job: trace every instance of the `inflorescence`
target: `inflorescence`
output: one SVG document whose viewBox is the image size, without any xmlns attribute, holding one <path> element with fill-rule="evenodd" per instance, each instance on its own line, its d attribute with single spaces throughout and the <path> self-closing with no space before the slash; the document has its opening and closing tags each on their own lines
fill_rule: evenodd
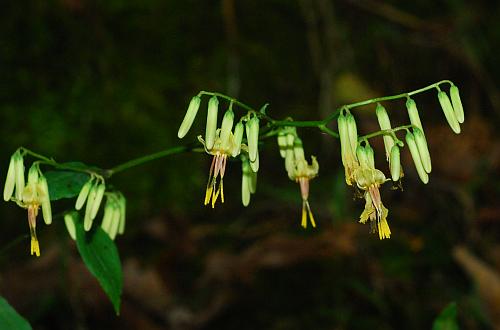
<svg viewBox="0 0 500 330">
<path fill-rule="evenodd" d="M 451 81 L 443 81 L 413 92 L 370 100 L 340 107 L 335 113 L 323 121 L 295 122 L 290 119 L 283 121 L 276 121 L 267 116 L 264 111 L 255 111 L 250 107 L 232 98 L 219 93 L 201 92 L 193 97 L 178 132 L 178 137 L 183 138 L 189 131 L 200 107 L 202 95 L 209 95 L 205 140 L 200 135 L 198 138 L 207 153 L 213 156 L 204 202 L 214 207 L 219 195 L 224 203 L 223 180 L 227 158 L 232 157 L 239 157 L 242 163 L 242 204 L 248 207 L 251 194 L 255 193 L 259 160 L 258 148 L 259 138 L 259 118 L 267 121 L 266 131 L 260 138 L 276 135 L 280 154 L 283 159 L 289 179 L 299 184 L 302 198 L 302 209 L 301 226 L 306 228 L 309 220 L 313 228 L 317 226 L 309 202 L 309 181 L 318 175 L 319 165 L 315 156 L 311 156 L 311 164 L 306 161 L 302 142 L 297 133 L 297 127 L 316 127 L 329 134 L 340 138 L 340 150 L 347 185 L 355 187 L 356 193 L 365 199 L 365 207 L 359 219 L 359 223 L 369 223 L 372 232 L 378 233 L 380 239 L 390 238 L 391 232 L 387 218 L 389 212 L 381 201 L 380 186 L 389 180 L 401 186 L 401 179 L 404 175 L 400 159 L 400 150 L 406 144 L 396 136 L 399 131 L 406 131 L 405 141 L 412 157 L 419 177 L 424 184 L 428 183 L 432 165 L 426 139 L 415 101 L 410 96 L 435 88 L 438 93 L 438 99 L 449 125 L 456 134 L 460 133 L 460 124 L 464 122 L 464 112 L 457 87 Z M 350 110 L 356 106 L 376 104 L 375 113 L 380 127 L 380 131 L 359 137 L 355 117 Z M 403 126 L 392 128 L 387 109 L 379 102 L 405 98 L 410 124 Z M 385 158 L 389 166 L 389 177 L 375 167 L 375 153 L 368 140 L 378 136 L 384 137 Z M 219 103 L 217 96 L 229 101 L 229 106 L 223 117 L 221 127 L 217 129 L 217 115 Z M 233 107 L 236 103 L 247 112 L 233 128 L 234 115 Z M 325 126 L 336 117 L 338 126 L 338 135 Z M 440 89 L 440 84 L 450 83 L 449 95 Z M 245 126 L 246 138 L 242 136 Z M 217 186 L 218 176 L 221 180 Z"/>
<path fill-rule="evenodd" d="M 318 175 L 320 165 L 314 155 L 309 163 L 306 159 L 303 144 L 297 132 L 299 127 L 315 127 L 333 137 L 340 138 L 340 151 L 347 185 L 354 187 L 357 194 L 365 198 L 365 207 L 359 219 L 359 223 L 369 223 L 372 232 L 378 233 L 380 239 L 390 238 L 391 234 L 388 221 L 388 210 L 381 201 L 380 187 L 389 180 L 399 185 L 404 174 L 400 160 L 400 151 L 406 144 L 413 159 L 418 176 L 424 184 L 428 183 L 432 168 L 431 159 L 424 131 L 415 102 L 410 96 L 436 88 L 439 102 L 449 125 L 457 135 L 461 132 L 460 126 L 464 121 L 464 113 L 458 89 L 451 81 L 444 80 L 412 92 L 378 98 L 342 106 L 324 120 L 312 121 L 274 120 L 265 113 L 267 104 L 258 111 L 239 101 L 223 94 L 203 91 L 191 99 L 187 111 L 178 131 L 178 138 L 184 138 L 191 128 L 200 107 L 203 96 L 209 96 L 205 134 L 197 136 L 206 153 L 213 156 L 203 203 L 214 207 L 219 199 L 225 203 L 223 182 L 229 157 L 239 159 L 242 165 L 242 177 L 241 196 L 243 205 L 248 207 L 252 194 L 256 193 L 259 164 L 259 141 L 276 135 L 280 155 L 284 160 L 284 167 L 289 179 L 299 184 L 302 201 L 301 226 L 307 228 L 308 223 L 315 228 L 316 224 L 309 202 L 310 181 Z M 20 147 L 11 157 L 4 187 L 4 200 L 13 202 L 27 210 L 32 255 L 40 256 L 40 249 L 36 231 L 36 220 L 40 207 L 45 224 L 52 224 L 51 198 L 48 181 L 41 170 L 41 165 L 77 172 L 86 172 L 90 179 L 83 185 L 75 201 L 75 210 L 64 213 L 64 222 L 72 239 L 76 239 L 78 212 L 84 208 L 83 227 L 86 232 L 90 230 L 104 199 L 105 203 L 101 227 L 113 240 L 117 234 L 124 234 L 125 225 L 126 201 L 122 193 L 113 189 L 108 190 L 102 172 L 109 178 L 112 174 L 170 154 L 187 150 L 186 148 L 149 155 L 127 162 L 108 171 L 76 168 L 63 164 Z M 376 104 L 375 113 L 381 130 L 359 137 L 355 118 L 351 111 L 355 107 Z M 393 128 L 387 110 L 380 102 L 405 98 L 410 124 Z M 386 176 L 383 172 L 375 167 L 375 153 L 368 140 L 382 135 L 390 175 Z M 228 107 L 218 127 L 219 97 L 229 102 Z M 37 158 L 29 168 L 27 183 L 25 177 L 24 158 L 27 154 Z M 247 113 L 235 120 L 234 107 L 242 109 Z M 338 126 L 338 133 L 326 126 L 336 119 Z M 444 84 L 450 84 L 449 95 L 439 87 Z M 406 132 L 404 142 L 396 136 L 401 130 Z M 260 127 L 262 121 L 267 122 L 265 126 Z"/>
</svg>

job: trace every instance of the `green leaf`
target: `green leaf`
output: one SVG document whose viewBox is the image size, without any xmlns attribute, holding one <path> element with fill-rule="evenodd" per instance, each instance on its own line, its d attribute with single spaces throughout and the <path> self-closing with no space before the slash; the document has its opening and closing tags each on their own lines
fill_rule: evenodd
<svg viewBox="0 0 500 330">
<path fill-rule="evenodd" d="M 443 310 L 440 314 L 435 320 L 433 324 L 433 330 L 457 330 L 459 329 L 457 321 L 457 306 L 455 302 L 452 302 L 445 308 Z"/>
<path fill-rule="evenodd" d="M 123 279 L 121 265 L 118 251 L 114 242 L 101 228 L 96 226 L 94 230 L 87 232 L 84 231 L 83 222 L 80 217 L 75 223 L 76 227 L 76 237 L 77 247 L 80 254 L 89 271 L 95 276 L 103 289 L 111 301 L 118 316 L 120 308 Z"/>
<path fill-rule="evenodd" d="M 91 177 L 86 173 L 61 170 L 56 170 L 54 171 L 49 171 L 44 173 L 48 183 L 50 199 L 53 200 L 59 200 L 59 199 L 76 197 L 79 193 L 82 187 Z"/>
<path fill-rule="evenodd" d="M 32 329 L 31 325 L 20 315 L 16 312 L 14 308 L 2 297 L 0 297 L 0 329 L 9 329 L 24 330 L 28 330 Z"/>
</svg>

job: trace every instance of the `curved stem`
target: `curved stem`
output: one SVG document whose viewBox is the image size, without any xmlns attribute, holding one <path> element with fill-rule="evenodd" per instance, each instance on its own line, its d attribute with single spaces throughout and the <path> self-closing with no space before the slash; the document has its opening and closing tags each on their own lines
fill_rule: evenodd
<svg viewBox="0 0 500 330">
<path fill-rule="evenodd" d="M 81 168 L 81 167 L 64 164 L 61 164 L 54 160 L 40 154 L 34 152 L 24 147 L 20 147 L 21 151 L 25 154 L 27 154 L 35 158 L 40 159 L 39 163 L 49 165 L 54 167 L 58 169 L 68 170 L 78 172 L 86 173 L 90 175 L 102 175 L 102 170 L 98 168 L 93 169 L 87 168 Z"/>
<path fill-rule="evenodd" d="M 296 127 L 311 127 L 316 128 L 332 137 L 339 138 L 339 133 L 327 127 L 328 124 L 337 118 L 343 109 L 350 109 L 379 102 L 407 98 L 413 95 L 435 88 L 439 89 L 439 85 L 446 83 L 452 85 L 454 84 L 449 80 L 443 80 L 416 90 L 404 93 L 376 98 L 340 106 L 325 118 L 321 120 L 299 121 L 293 121 L 292 119 L 278 120 L 272 118 L 263 111 L 258 111 L 246 104 L 234 98 L 218 92 L 199 91 L 198 96 L 207 95 L 216 96 L 228 100 L 231 104 L 235 104 L 248 111 L 253 113 L 268 122 L 268 131 L 263 131 L 260 138 L 265 138 L 276 135 L 274 128 L 287 126 Z M 53 166 L 55 168 L 87 173 L 91 175 L 96 175 L 108 178 L 115 174 L 151 161 L 159 159 L 164 157 L 189 151 L 195 151 L 194 144 L 176 147 L 167 149 L 133 159 L 107 170 L 96 168 L 83 168 L 66 164 L 60 164 L 54 160 L 22 147 L 20 148 L 23 153 L 28 154 L 40 160 L 41 163 Z M 387 130 L 382 130 L 359 137 L 359 139 L 367 139 L 382 135 L 391 135 L 395 138 L 395 132 L 401 130 L 413 127 L 412 125 L 406 125 Z"/>
<path fill-rule="evenodd" d="M 106 171 L 107 177 L 109 177 L 117 173 L 121 172 L 130 168 L 138 166 L 148 162 L 172 155 L 177 154 L 184 152 L 190 151 L 194 148 L 190 145 L 191 146 L 180 146 L 167 149 L 151 154 L 136 158 L 116 166 Z"/>
</svg>

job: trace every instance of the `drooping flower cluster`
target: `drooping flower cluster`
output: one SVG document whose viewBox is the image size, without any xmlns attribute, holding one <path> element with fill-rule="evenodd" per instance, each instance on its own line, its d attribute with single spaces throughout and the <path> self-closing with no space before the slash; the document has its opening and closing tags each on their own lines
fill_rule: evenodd
<svg viewBox="0 0 500 330">
<path fill-rule="evenodd" d="M 20 206 L 28 210 L 28 221 L 30 232 L 31 242 L 31 246 L 30 250 L 32 255 L 40 256 L 40 250 L 39 243 L 36 232 L 36 221 L 40 206 L 42 209 L 42 215 L 44 220 L 47 225 L 51 224 L 52 220 L 52 216 L 49 192 L 46 178 L 43 175 L 39 168 L 39 164 L 35 162 L 30 168 L 28 172 L 28 181 L 25 182 L 23 155 L 19 149 L 12 156 L 10 162 L 4 189 L 4 201 L 12 200 Z"/>
<path fill-rule="evenodd" d="M 382 204 L 379 187 L 385 182 L 389 181 L 381 171 L 375 168 L 374 153 L 366 138 L 359 139 L 357 135 L 357 129 L 354 117 L 347 107 L 341 110 L 338 119 L 338 126 L 341 144 L 342 161 L 345 169 L 346 184 L 351 185 L 356 182 L 356 187 L 362 190 L 365 201 L 365 208 L 360 217 L 360 223 L 370 222 L 372 231 L 378 232 L 380 239 L 389 238 L 391 233 L 387 221 L 388 209 Z M 408 95 L 406 105 L 412 128 L 407 128 L 405 140 L 415 165 L 419 177 L 424 184 L 428 183 L 430 173 L 432 169 L 431 158 L 415 101 Z M 386 109 L 378 102 L 375 112 L 383 135 L 386 158 L 388 162 L 392 181 L 399 181 L 404 176 L 400 161 L 400 148 L 404 146 L 403 142 L 398 139 L 391 125 Z M 450 126 L 455 133 L 460 133 L 460 125 L 464 120 L 464 114 L 457 86 L 451 85 L 450 90 L 451 101 L 446 93 L 438 88 L 438 98 L 446 118 Z"/>
<path fill-rule="evenodd" d="M 219 102 L 215 95 L 208 100 L 207 118 L 205 134 L 205 140 L 201 135 L 197 138 L 202 144 L 205 150 L 208 154 L 213 156 L 209 172 L 209 176 L 205 193 L 204 204 L 214 207 L 219 196 L 224 204 L 224 188 L 223 181 L 226 169 L 226 165 L 229 157 L 237 157 L 242 155 L 243 168 L 242 191 L 242 199 L 243 205 L 248 206 L 250 199 L 250 194 L 255 192 L 256 184 L 256 177 L 259 167 L 258 141 L 259 137 L 259 119 L 257 115 L 251 112 L 240 119 L 233 129 L 234 119 L 234 113 L 232 109 L 232 103 L 230 103 L 229 108 L 224 114 L 220 128 L 217 127 L 217 121 Z M 191 101 L 183 121 L 178 132 L 178 137 L 182 138 L 187 134 L 191 127 L 197 114 L 201 101 L 200 96 L 194 96 Z M 243 136 L 245 132 L 247 145 L 243 143 Z"/>
<path fill-rule="evenodd" d="M 301 225 L 303 228 L 307 228 L 307 218 L 310 221 L 312 226 L 317 227 L 309 203 L 309 181 L 318 175 L 319 165 L 315 156 L 311 156 L 311 165 L 306 161 L 304 153 L 302 141 L 298 136 L 295 128 L 287 127 L 278 133 L 278 144 L 281 156 L 285 161 L 285 168 L 290 179 L 291 180 L 297 182 L 300 186 L 302 201 L 302 208 Z"/>
<path fill-rule="evenodd" d="M 84 223 L 84 230 L 88 232 L 91 228 L 94 220 L 97 216 L 100 207 L 104 198 L 106 198 L 103 217 L 101 224 L 101 228 L 108 234 L 110 238 L 114 240 L 117 234 L 123 234 L 125 227 L 126 200 L 122 193 L 116 191 L 106 192 L 106 186 L 102 177 L 96 177 L 92 176 L 82 187 L 75 203 L 75 210 L 80 211 L 85 204 Z M 76 238 L 74 229 L 76 218 L 75 213 L 71 212 L 65 215 L 65 223 L 70 236 L 74 239 Z"/>
<path fill-rule="evenodd" d="M 344 167 L 346 184 L 360 190 L 365 201 L 365 207 L 360 217 L 360 223 L 369 223 L 373 232 L 377 232 L 380 239 L 390 238 L 391 234 L 387 218 L 388 210 L 381 201 L 380 187 L 389 180 L 399 184 L 404 175 L 400 158 L 400 150 L 406 144 L 397 137 L 398 130 L 406 130 L 405 141 L 413 159 L 418 174 L 423 183 L 428 183 L 432 165 L 426 139 L 415 102 L 410 96 L 417 92 L 407 93 L 406 105 L 411 124 L 393 129 L 387 111 L 383 105 L 378 102 L 375 111 L 381 130 L 366 136 L 358 137 L 358 128 L 351 109 L 362 104 L 370 104 L 375 99 L 342 107 L 338 116 L 338 134 L 340 138 L 342 163 Z M 205 196 L 205 205 L 211 203 L 213 208 L 218 198 L 224 203 L 223 179 L 228 158 L 240 156 L 242 164 L 242 201 L 244 206 L 249 205 L 251 194 L 255 193 L 259 160 L 258 148 L 259 134 L 259 115 L 268 118 L 262 110 L 259 114 L 250 110 L 236 125 L 233 131 L 234 114 L 232 110 L 233 99 L 226 97 L 231 103 L 223 118 L 221 127 L 217 129 L 218 100 L 216 96 L 222 94 L 201 92 L 200 95 L 208 94 L 213 95 L 208 102 L 208 107 L 205 139 L 198 137 L 206 152 L 213 156 Z M 315 157 L 311 156 L 311 164 L 306 161 L 302 144 L 295 127 L 283 125 L 283 121 L 276 125 L 277 121 L 269 120 L 269 125 L 264 137 L 277 135 L 278 144 L 281 157 L 285 160 L 285 167 L 290 179 L 298 183 L 300 187 L 302 200 L 302 215 L 301 224 L 305 229 L 309 221 L 314 228 L 316 224 L 309 203 L 309 181 L 318 175 L 319 165 Z M 446 92 L 440 90 L 439 83 L 434 85 L 438 92 L 438 98 L 446 118 L 455 133 L 460 133 L 460 124 L 465 120 L 458 89 L 450 82 L 450 99 Z M 385 174 L 375 166 L 374 151 L 367 140 L 380 135 L 384 138 L 385 158 L 389 166 L 390 177 L 386 178 Z M 178 132 L 178 137 L 183 138 L 189 130 L 195 118 L 201 103 L 200 96 L 194 96 L 191 101 L 186 114 Z M 329 134 L 334 135 L 323 123 L 318 127 Z M 246 145 L 243 139 L 243 130 L 246 130 Z"/>
</svg>

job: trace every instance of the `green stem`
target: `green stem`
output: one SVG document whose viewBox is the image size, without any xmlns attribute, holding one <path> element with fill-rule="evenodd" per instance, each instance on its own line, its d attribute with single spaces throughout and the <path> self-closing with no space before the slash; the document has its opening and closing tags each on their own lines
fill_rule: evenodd
<svg viewBox="0 0 500 330">
<path fill-rule="evenodd" d="M 164 150 L 151 154 L 136 158 L 116 166 L 106 171 L 107 177 L 110 177 L 115 174 L 121 172 L 130 168 L 138 166 L 148 162 L 162 158 L 168 156 L 185 152 L 193 150 L 192 146 L 178 146 L 180 147 L 175 147 Z"/>
<path fill-rule="evenodd" d="M 205 95 L 216 96 L 227 100 L 233 104 L 235 104 L 246 110 L 254 113 L 262 119 L 267 120 L 269 130 L 260 137 L 265 138 L 275 135 L 274 128 L 287 126 L 298 127 L 310 127 L 317 128 L 323 132 L 335 138 L 339 138 L 339 134 L 326 126 L 337 118 L 343 109 L 350 109 L 379 102 L 394 100 L 408 97 L 435 88 L 439 89 L 439 85 L 447 83 L 453 85 L 450 80 L 443 80 L 427 86 L 407 93 L 403 93 L 389 96 L 375 98 L 345 105 L 339 107 L 325 118 L 321 120 L 303 121 L 294 121 L 290 119 L 282 120 L 273 119 L 263 112 L 258 111 L 246 104 L 234 98 L 221 93 L 216 92 L 200 91 L 199 96 Z M 99 175 L 108 178 L 115 174 L 151 161 L 159 159 L 168 156 L 194 150 L 193 145 L 175 147 L 164 150 L 133 159 L 107 170 L 103 170 L 98 168 L 81 168 L 74 166 L 63 164 L 59 164 L 55 160 L 36 153 L 26 148 L 21 148 L 21 151 L 34 157 L 39 159 L 41 163 L 56 167 L 55 168 L 87 173 L 91 175 Z M 382 130 L 359 137 L 360 140 L 367 139 L 381 135 L 391 135 L 396 138 L 395 131 L 412 128 L 412 125 L 407 125 L 388 130 Z"/>
<path fill-rule="evenodd" d="M 20 147 L 21 151 L 25 154 L 27 154 L 35 158 L 40 159 L 39 163 L 49 165 L 54 167 L 58 169 L 70 170 L 71 171 L 86 173 L 90 175 L 102 175 L 102 170 L 97 168 L 92 169 L 86 168 L 82 168 L 65 164 L 61 164 L 54 160 L 40 154 L 34 152 L 24 147 Z"/>
<path fill-rule="evenodd" d="M 236 99 L 229 96 L 225 95 L 221 93 L 216 92 L 200 91 L 198 94 L 198 96 L 205 95 L 216 96 L 227 100 L 233 103 L 234 104 L 236 104 L 241 107 L 248 111 L 257 112 L 256 110 L 249 106 L 241 102 Z"/>
<path fill-rule="evenodd" d="M 359 142 L 360 141 L 365 140 L 378 136 L 385 135 L 389 135 L 393 136 L 395 132 L 402 130 L 407 130 L 416 126 L 409 124 L 411 125 L 406 125 L 397 127 L 395 128 L 377 131 L 369 134 L 358 137 Z"/>
</svg>

